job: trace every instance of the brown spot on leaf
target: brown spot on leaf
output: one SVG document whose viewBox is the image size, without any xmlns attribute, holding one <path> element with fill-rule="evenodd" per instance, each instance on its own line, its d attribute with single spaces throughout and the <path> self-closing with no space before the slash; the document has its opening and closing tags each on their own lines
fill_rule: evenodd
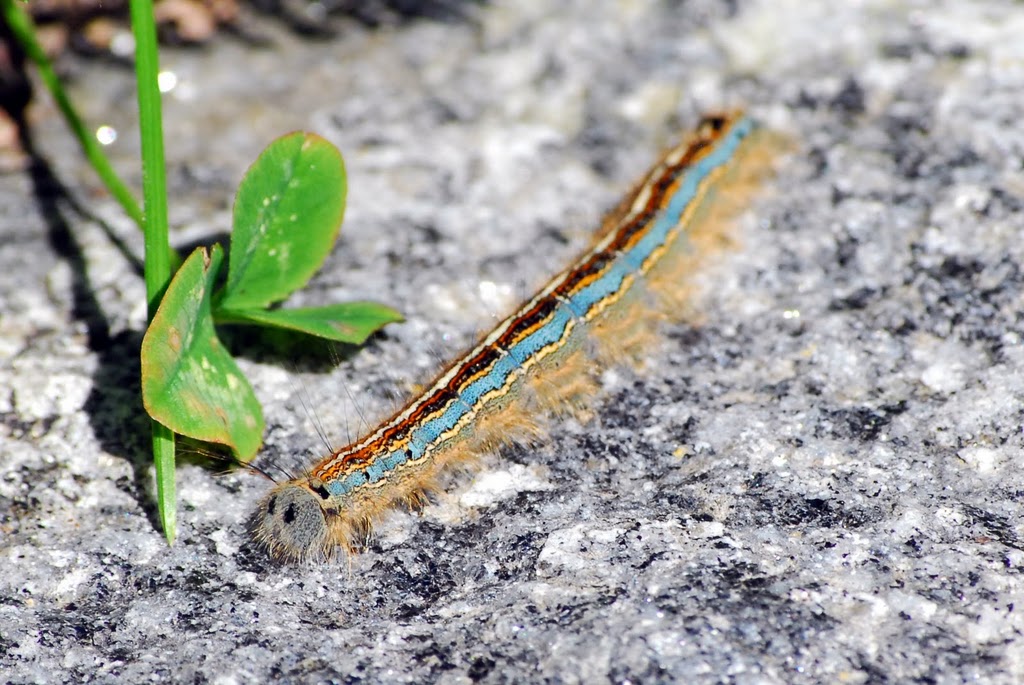
<svg viewBox="0 0 1024 685">
<path fill-rule="evenodd" d="M 170 348 L 176 353 L 180 353 L 181 349 L 181 337 L 177 328 L 172 326 L 169 330 L 167 341 Z"/>
</svg>

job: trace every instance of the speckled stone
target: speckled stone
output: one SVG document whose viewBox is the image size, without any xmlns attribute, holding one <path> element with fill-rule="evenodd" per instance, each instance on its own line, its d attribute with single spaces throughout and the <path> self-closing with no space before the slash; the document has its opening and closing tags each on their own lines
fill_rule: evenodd
<svg viewBox="0 0 1024 685">
<path fill-rule="evenodd" d="M 1016 683 L 1024 681 L 1022 503 L 1024 241 L 1023 16 L 1015 2 L 610 1 L 524 1 L 481 5 L 470 23 L 417 22 L 376 32 L 352 23 L 335 41 L 304 42 L 275 29 L 269 49 L 227 39 L 205 51 L 166 51 L 162 62 L 180 78 L 167 100 L 168 153 L 176 245 L 214 238 L 230 225 L 231 193 L 245 167 L 275 134 L 311 128 L 342 147 L 350 176 L 350 203 L 339 246 L 296 305 L 369 297 L 396 306 L 409 318 L 334 365 L 284 358 L 241 337 L 236 343 L 269 420 L 263 460 L 294 468 L 321 452 L 317 424 L 338 444 L 366 429 L 585 245 L 601 214 L 700 111 L 739 105 L 798 142 L 765 196 L 738 220 L 736 249 L 706 267 L 697 324 L 670 325 L 641 370 L 610 369 L 592 421 L 551 421 L 545 439 L 501 452 L 418 514 L 396 512 L 361 556 L 324 566 L 275 566 L 247 541 L 244 522 L 268 484 L 243 472 L 219 475 L 189 463 L 180 467 L 180 537 L 170 550 L 155 529 L 135 360 L 145 316 L 143 282 L 108 233 L 138 255 L 142 243 L 90 175 L 49 104 L 39 106 L 35 135 L 53 173 L 74 192 L 78 210 L 26 175 L 0 176 L 0 678 L 9 683 L 152 682 L 399 682 Z M 119 130 L 110 154 L 129 181 L 137 179 L 128 74 L 98 63 L 81 67 L 75 89 L 89 121 Z"/>
</svg>

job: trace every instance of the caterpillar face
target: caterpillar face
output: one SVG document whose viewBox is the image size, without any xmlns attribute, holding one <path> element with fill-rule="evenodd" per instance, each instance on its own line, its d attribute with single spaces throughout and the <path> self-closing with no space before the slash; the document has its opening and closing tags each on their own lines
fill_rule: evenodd
<svg viewBox="0 0 1024 685">
<path fill-rule="evenodd" d="M 312 491 L 303 480 L 282 483 L 276 486 L 259 505 L 253 520 L 254 536 L 274 557 L 291 561 L 299 561 L 326 555 L 330 546 L 330 533 L 325 508 L 326 500 Z"/>
</svg>

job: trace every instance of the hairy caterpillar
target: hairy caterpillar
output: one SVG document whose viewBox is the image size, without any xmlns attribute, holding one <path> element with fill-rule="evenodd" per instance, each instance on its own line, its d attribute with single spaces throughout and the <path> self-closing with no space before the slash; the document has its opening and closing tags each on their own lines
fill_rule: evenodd
<svg viewBox="0 0 1024 685">
<path fill-rule="evenodd" d="M 394 505 L 419 506 L 445 470 L 470 463 L 480 454 L 537 432 L 537 424 L 528 418 L 538 411 L 570 413 L 585 408 L 595 391 L 594 364 L 633 359 L 660 319 L 678 315 L 686 296 L 686 279 L 698 264 L 701 255 L 723 241 L 724 209 L 730 212 L 768 168 L 770 148 L 750 118 L 738 113 L 705 117 L 695 131 L 665 155 L 606 218 L 593 246 L 438 376 L 425 391 L 365 437 L 325 457 L 303 476 L 276 485 L 261 502 L 251 524 L 256 541 L 277 559 L 298 560 L 330 557 L 338 547 L 351 551 L 366 536 L 375 520 Z M 727 201 L 713 197 L 727 193 L 740 195 Z"/>
</svg>

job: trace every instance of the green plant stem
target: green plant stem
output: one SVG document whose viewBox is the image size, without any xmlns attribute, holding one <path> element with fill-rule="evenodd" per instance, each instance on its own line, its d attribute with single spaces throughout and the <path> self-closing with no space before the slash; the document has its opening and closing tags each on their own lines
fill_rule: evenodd
<svg viewBox="0 0 1024 685">
<path fill-rule="evenodd" d="M 111 194 L 121 205 L 126 213 L 141 227 L 143 223 L 143 213 L 129 188 L 120 180 L 98 142 L 89 132 L 72 105 L 44 51 L 36 39 L 34 23 L 15 0 L 0 0 L 0 9 L 6 22 L 17 39 L 25 53 L 36 66 L 42 79 L 83 150 L 85 155 Z"/>
<path fill-rule="evenodd" d="M 132 26 L 136 44 L 136 70 L 143 173 L 143 191 L 145 212 L 143 226 L 145 246 L 145 275 L 149 320 L 153 318 L 171 277 L 172 257 L 169 238 L 165 168 L 160 94 L 158 86 L 158 59 L 155 23 L 152 0 L 130 0 Z M 156 473 L 157 501 L 162 526 L 168 542 L 173 544 L 176 528 L 175 446 L 174 433 L 158 422 L 152 421 L 152 443 Z"/>
</svg>

